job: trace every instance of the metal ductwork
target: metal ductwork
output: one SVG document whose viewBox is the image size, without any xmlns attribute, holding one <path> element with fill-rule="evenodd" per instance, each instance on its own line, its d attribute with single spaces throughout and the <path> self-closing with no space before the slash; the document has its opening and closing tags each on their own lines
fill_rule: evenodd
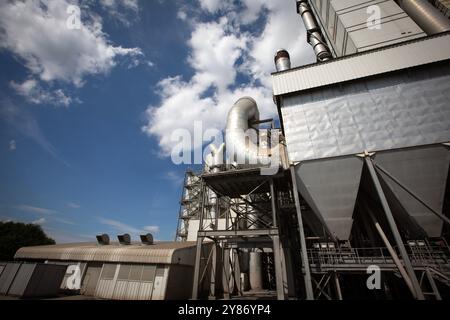
<svg viewBox="0 0 450 320">
<path fill-rule="evenodd" d="M 96 237 L 98 244 L 103 245 L 108 245 L 110 243 L 110 239 L 108 234 L 100 234 L 102 235 L 97 235 Z"/>
<path fill-rule="evenodd" d="M 277 72 L 278 71 L 282 71 L 290 69 L 291 67 L 290 57 L 288 51 L 284 49 L 279 49 L 276 54 L 274 58 L 274 60 Z"/>
<path fill-rule="evenodd" d="M 148 234 L 140 235 L 140 237 L 142 244 L 147 245 L 153 245 L 154 243 L 153 237 L 151 233 L 146 233 Z"/>
<path fill-rule="evenodd" d="M 301 16 L 305 26 L 307 33 L 307 37 L 308 43 L 312 46 L 317 58 L 319 62 L 330 60 L 333 57 L 327 45 L 324 40 L 319 27 L 315 19 L 307 0 L 301 0 L 297 2 L 297 13 Z"/>
<path fill-rule="evenodd" d="M 119 241 L 120 244 L 123 245 L 130 245 L 131 243 L 131 238 L 129 234 L 125 234 L 121 235 L 118 235 L 117 237 Z"/>
<path fill-rule="evenodd" d="M 256 101 L 250 97 L 243 97 L 238 100 L 235 103 L 228 113 L 226 132 L 226 148 L 230 162 L 240 165 L 241 164 L 246 164 L 267 165 L 271 163 L 271 154 L 277 154 L 270 149 L 259 148 L 257 138 L 257 124 L 259 120 L 259 113 Z M 277 144 L 274 148 L 278 147 Z"/>
<path fill-rule="evenodd" d="M 412 18 L 427 35 L 431 35 L 443 32 L 450 31 L 450 20 L 441 12 L 429 2 L 425 0 L 397 0 L 397 2 L 402 9 Z"/>
</svg>

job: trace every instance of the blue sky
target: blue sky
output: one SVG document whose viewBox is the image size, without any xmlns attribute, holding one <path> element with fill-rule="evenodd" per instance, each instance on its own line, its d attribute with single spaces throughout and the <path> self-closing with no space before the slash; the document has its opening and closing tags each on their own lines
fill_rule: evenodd
<svg viewBox="0 0 450 320">
<path fill-rule="evenodd" d="M 170 139 L 173 131 L 181 128 L 192 132 L 194 121 L 202 121 L 203 128 L 223 129 L 227 111 L 236 99 L 244 95 L 252 95 L 257 101 L 264 117 L 273 117 L 277 114 L 271 98 L 270 74 L 273 70 L 273 54 L 282 46 L 290 51 L 294 66 L 314 61 L 313 54 L 305 42 L 306 35 L 296 14 L 294 1 L 264 1 L 260 0 L 232 1 L 204 0 L 194 1 L 82 0 L 37 1 L 25 0 L 0 3 L 0 219 L 37 223 L 58 242 L 93 241 L 95 234 L 106 232 L 112 236 L 127 231 L 135 238 L 139 233 L 151 231 L 156 239 L 172 240 L 175 232 L 184 171 L 188 165 L 174 165 L 169 155 L 175 142 Z M 78 5 L 81 13 L 81 29 L 67 28 L 68 5 Z M 192 145 L 194 149 L 203 147 L 201 143 Z"/>
</svg>

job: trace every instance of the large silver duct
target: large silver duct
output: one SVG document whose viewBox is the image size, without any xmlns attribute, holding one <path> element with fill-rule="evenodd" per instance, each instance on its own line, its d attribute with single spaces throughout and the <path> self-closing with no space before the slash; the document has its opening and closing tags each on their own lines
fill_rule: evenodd
<svg viewBox="0 0 450 320">
<path fill-rule="evenodd" d="M 425 0 L 397 0 L 397 2 L 402 9 L 412 18 L 427 35 L 431 35 L 443 32 L 450 30 L 450 20 L 441 12 L 429 2 Z"/>
<path fill-rule="evenodd" d="M 229 159 L 228 159 L 231 163 L 240 164 L 245 164 L 266 165 L 271 164 L 271 154 L 278 154 L 269 149 L 258 148 L 257 137 L 257 125 L 255 125 L 259 120 L 259 113 L 256 101 L 250 97 L 243 97 L 238 100 L 235 103 L 228 113 L 226 132 L 226 148 Z M 277 144 L 274 148 L 278 148 Z M 267 150 L 267 152 L 263 152 L 263 150 Z"/>
<path fill-rule="evenodd" d="M 315 19 L 307 0 L 301 0 L 297 2 L 297 13 L 301 16 L 308 35 L 308 43 L 312 46 L 317 58 L 319 62 L 330 60 L 332 56 L 323 38 L 319 27 Z"/>
</svg>

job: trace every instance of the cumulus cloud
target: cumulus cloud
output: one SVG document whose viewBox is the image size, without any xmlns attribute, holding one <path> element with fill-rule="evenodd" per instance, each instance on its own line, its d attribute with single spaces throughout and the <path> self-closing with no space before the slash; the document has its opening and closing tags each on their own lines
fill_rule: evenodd
<svg viewBox="0 0 450 320">
<path fill-rule="evenodd" d="M 139 11 L 139 5 L 138 0 L 101 0 L 100 3 L 101 5 L 109 14 L 111 16 L 126 26 L 130 26 L 134 20 L 135 21 L 138 17 L 137 14 Z"/>
<path fill-rule="evenodd" d="M 10 84 L 13 89 L 20 95 L 26 98 L 26 100 L 34 104 L 38 104 L 47 103 L 55 105 L 61 105 L 67 107 L 72 103 L 72 98 L 64 93 L 62 89 L 51 90 L 47 90 L 43 89 L 37 80 L 33 79 L 28 79 L 21 83 L 17 83 L 12 80 Z"/>
<path fill-rule="evenodd" d="M 276 117 L 276 108 L 272 100 L 272 93 L 270 73 L 274 71 L 273 57 L 277 49 L 281 47 L 286 49 L 291 53 L 293 66 L 314 62 L 314 56 L 306 41 L 306 34 L 300 19 L 295 10 L 295 2 L 289 3 L 273 0 L 245 0 L 239 5 L 232 1 L 200 0 L 200 5 L 205 14 L 190 19 L 189 23 L 192 29 L 191 36 L 187 42 L 190 52 L 186 60 L 195 73 L 188 80 L 179 75 L 162 78 L 157 87 L 161 100 L 160 104 L 149 106 L 146 112 L 148 122 L 143 128 L 144 132 L 157 138 L 163 155 L 170 155 L 172 149 L 178 142 L 171 136 L 176 129 L 186 129 L 193 134 L 195 121 L 201 121 L 203 129 L 215 128 L 219 130 L 224 128 L 227 114 L 233 103 L 242 96 L 251 96 L 257 101 L 262 118 Z M 248 28 L 249 24 L 261 18 L 263 24 L 258 28 Z M 193 149 L 200 148 L 206 141 L 192 140 Z M 186 15 L 178 13 L 179 18 L 186 19 Z"/>
<path fill-rule="evenodd" d="M 79 87 L 83 86 L 86 78 L 91 75 L 106 74 L 115 66 L 119 57 L 139 57 L 143 55 L 139 48 L 127 48 L 113 45 L 102 30 L 102 21 L 100 17 L 90 13 L 90 10 L 83 10 L 82 21 L 79 29 L 73 29 L 66 27 L 69 16 L 67 9 L 70 4 L 78 4 L 78 1 L 61 0 L 57 1 L 39 0 L 41 1 L 26 0 L 22 1 L 0 1 L 0 49 L 5 49 L 10 51 L 22 61 L 30 74 L 29 79 L 21 83 L 12 83 L 13 88 L 20 94 L 26 96 L 33 103 L 56 102 L 63 105 L 70 104 L 71 100 L 63 91 L 57 89 L 46 93 L 36 81 L 48 82 L 59 81 Z M 133 7 L 134 0 L 125 1 L 129 7 Z"/>
</svg>

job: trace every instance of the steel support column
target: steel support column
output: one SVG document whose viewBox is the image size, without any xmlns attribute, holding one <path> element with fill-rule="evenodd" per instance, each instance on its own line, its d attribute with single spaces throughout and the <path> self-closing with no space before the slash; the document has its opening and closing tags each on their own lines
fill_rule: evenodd
<svg viewBox="0 0 450 320">
<path fill-rule="evenodd" d="M 306 241 L 304 233 L 303 223 L 299 197 L 296 179 L 296 175 L 294 166 L 290 167 L 291 176 L 293 187 L 293 191 L 296 209 L 299 228 L 300 239 L 301 251 L 302 264 L 305 272 L 304 279 L 305 284 L 306 296 L 307 300 L 314 300 L 314 298 L 310 268 L 307 254 Z"/>
<path fill-rule="evenodd" d="M 275 267 L 276 286 L 277 292 L 277 299 L 279 300 L 283 300 L 285 299 L 285 295 L 283 283 L 283 277 L 281 255 L 279 236 L 277 234 L 276 236 L 272 236 L 273 244 L 274 261 Z"/>
<path fill-rule="evenodd" d="M 387 200 L 385 196 L 376 172 L 374 166 L 370 157 L 366 155 L 364 158 L 364 160 L 368 169 L 384 211 L 386 217 L 390 228 L 406 269 L 409 275 L 416 294 L 418 300 L 423 300 L 425 299 L 418 280 L 413 268 L 402 239 L 398 230 L 395 220 L 391 211 Z"/>
<path fill-rule="evenodd" d="M 194 272 L 193 286 L 192 293 L 192 299 L 196 300 L 197 299 L 198 299 L 199 276 L 200 272 L 201 252 L 202 243 L 203 239 L 202 237 L 198 237 L 197 240 L 196 255 L 195 259 Z"/>
</svg>

